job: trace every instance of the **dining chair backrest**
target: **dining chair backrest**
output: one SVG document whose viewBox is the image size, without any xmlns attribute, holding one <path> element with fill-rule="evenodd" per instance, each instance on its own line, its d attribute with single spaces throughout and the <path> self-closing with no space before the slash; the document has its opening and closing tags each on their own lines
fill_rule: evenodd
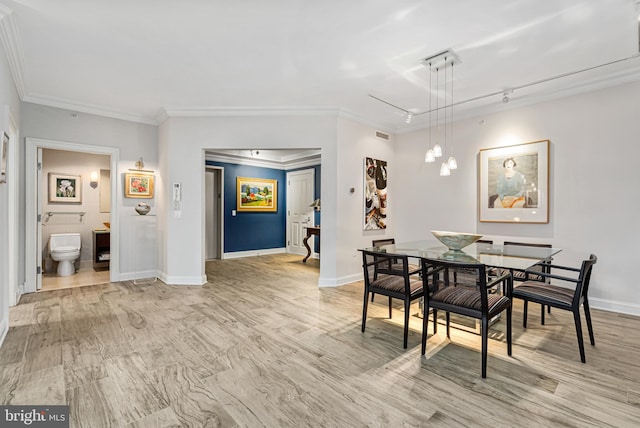
<svg viewBox="0 0 640 428">
<path fill-rule="evenodd" d="M 584 299 L 588 294 L 589 287 L 593 265 L 597 262 L 597 257 L 592 253 L 588 259 L 583 261 L 581 267 L 576 286 L 576 291 L 574 296 L 573 305 L 575 307 L 579 306 Z"/>
<path fill-rule="evenodd" d="M 480 301 L 474 305 L 470 305 L 469 302 L 459 302 L 459 307 L 464 308 L 460 313 L 478 317 L 479 313 L 488 308 L 488 297 L 486 267 L 484 264 L 472 263 L 459 263 L 434 259 L 423 259 L 423 276 L 435 275 L 429 272 L 437 272 L 433 281 L 434 295 L 448 287 L 462 287 L 479 291 L 479 295 Z M 460 275 L 460 272 L 464 272 L 468 275 Z M 430 299 L 427 294 L 425 298 Z M 470 312 L 471 308 L 475 308 L 474 310 Z"/>
<path fill-rule="evenodd" d="M 545 282 L 545 279 L 539 276 L 534 273 L 536 271 L 540 272 L 549 273 L 550 271 L 549 264 L 551 260 L 550 258 L 548 261 L 544 261 L 539 263 L 535 266 L 528 269 L 529 273 L 527 274 L 523 271 L 514 270 L 514 279 L 521 281 L 524 280 L 534 280 L 538 281 Z M 502 244 L 505 246 L 525 246 L 541 248 L 552 248 L 552 244 L 540 243 L 531 243 L 508 241 L 506 241 Z"/>
<path fill-rule="evenodd" d="M 411 294 L 409 274 L 409 269 L 408 256 L 404 255 L 388 255 L 379 252 L 363 250 L 363 265 L 365 280 L 367 287 L 371 285 L 378 279 L 378 275 L 382 273 L 386 275 L 405 278 L 403 289 L 397 289 L 395 294 Z"/>
<path fill-rule="evenodd" d="M 391 244 L 395 244 L 395 239 L 393 238 L 386 238 L 382 239 L 376 239 L 372 240 L 372 246 L 374 247 L 378 247 Z"/>
</svg>

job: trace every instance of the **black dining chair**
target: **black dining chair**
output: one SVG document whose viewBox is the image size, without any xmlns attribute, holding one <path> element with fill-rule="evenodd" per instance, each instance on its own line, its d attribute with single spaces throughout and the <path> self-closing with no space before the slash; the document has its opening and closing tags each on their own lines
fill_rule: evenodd
<svg viewBox="0 0 640 428">
<path fill-rule="evenodd" d="M 488 281 L 485 264 L 458 263 L 433 259 L 422 258 L 423 272 L 423 281 L 431 280 L 433 291 L 425 294 L 425 309 L 423 321 L 422 346 L 422 356 L 426 351 L 426 345 L 428 333 L 428 310 L 433 309 L 433 318 L 437 321 L 437 310 L 444 310 L 446 314 L 446 322 L 447 338 L 450 338 L 450 312 L 482 320 L 480 331 L 482 346 L 482 378 L 486 377 L 489 320 L 506 310 L 507 344 L 508 355 L 512 355 L 512 306 L 511 295 L 512 281 L 511 272 L 505 271 L 499 276 Z M 498 283 L 502 283 L 505 294 L 490 293 L 490 289 L 494 288 Z M 461 270 L 470 274 L 455 277 L 454 272 Z M 434 333 L 438 332 L 434 320 Z"/>
<path fill-rule="evenodd" d="M 557 270 L 563 271 L 567 274 L 573 273 L 574 277 L 545 272 L 535 272 L 545 278 L 559 280 L 565 284 L 570 283 L 574 284 L 573 288 L 537 281 L 527 281 L 513 288 L 513 298 L 518 298 L 524 300 L 523 327 L 527 328 L 527 316 L 528 302 L 531 302 L 573 312 L 574 320 L 582 364 L 586 362 L 580 314 L 580 306 L 584 306 L 584 309 L 591 345 L 595 347 L 595 343 L 588 300 L 588 291 L 593 266 L 597 261 L 597 257 L 591 253 L 589 259 L 583 261 L 580 268 L 548 264 L 551 273 Z M 541 319 L 541 325 L 545 323 L 543 309 Z"/>
<path fill-rule="evenodd" d="M 512 269 L 512 272 L 514 281 L 527 281 L 550 282 L 547 278 L 538 274 L 538 272 L 542 272 L 549 273 L 549 264 L 553 261 L 550 259 L 545 261 L 541 262 L 526 270 Z M 531 243 L 508 241 L 503 242 L 503 246 L 527 246 L 541 248 L 552 248 L 552 244 L 540 243 Z M 544 317 L 545 304 L 541 306 L 542 317 Z M 547 305 L 547 312 L 551 314 L 551 307 Z"/>
<path fill-rule="evenodd" d="M 424 287 L 419 275 L 423 271 L 419 266 L 411 270 L 407 255 L 387 255 L 381 252 L 362 250 L 363 258 L 364 282 L 364 298 L 362 322 L 362 332 L 365 332 L 369 296 L 369 292 L 389 296 L 389 318 L 392 318 L 392 298 L 404 300 L 404 348 L 407 348 L 410 308 L 411 302 L 424 296 Z"/>
<path fill-rule="evenodd" d="M 395 238 L 385 238 L 383 239 L 378 239 L 372 240 L 372 247 L 380 247 L 386 245 L 395 244 Z M 379 273 L 385 273 L 385 269 L 390 269 L 401 270 L 402 268 L 396 260 L 393 260 L 389 266 L 381 265 L 377 267 Z M 412 271 L 419 270 L 421 266 L 413 264 L 409 264 L 409 270 Z M 371 302 L 375 301 L 374 300 L 375 293 L 371 293 Z"/>
</svg>

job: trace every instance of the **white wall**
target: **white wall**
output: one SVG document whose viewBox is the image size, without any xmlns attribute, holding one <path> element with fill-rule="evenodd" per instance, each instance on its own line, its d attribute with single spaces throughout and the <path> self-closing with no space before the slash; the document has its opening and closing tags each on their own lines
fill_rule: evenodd
<svg viewBox="0 0 640 428">
<path fill-rule="evenodd" d="M 62 150 L 43 149 L 42 186 L 42 202 L 43 212 L 85 212 L 85 216 L 67 215 L 54 215 L 47 219 L 46 215 L 43 222 L 42 237 L 42 246 L 45 259 L 49 257 L 48 248 L 49 236 L 53 233 L 80 233 L 82 245 L 80 261 L 93 261 L 93 236 L 92 231 L 97 228 L 104 228 L 103 222 L 110 222 L 110 213 L 101 213 L 99 208 L 101 184 L 94 188 L 90 187 L 90 176 L 92 171 L 99 174 L 100 169 L 110 169 L 110 163 L 109 156 L 86 153 L 71 152 Z M 61 203 L 49 202 L 49 173 L 54 173 L 81 176 L 81 183 L 82 201 L 78 203 Z M 47 262 L 43 266 L 47 267 Z"/>
<path fill-rule="evenodd" d="M 392 137 L 390 141 L 383 140 L 375 136 L 375 129 L 343 118 L 338 118 L 337 173 L 338 219 L 336 233 L 339 238 L 336 249 L 337 270 L 340 274 L 338 285 L 362 279 L 362 255 L 356 249 L 371 246 L 373 239 L 387 238 L 395 238 L 401 220 L 398 216 L 398 175 L 404 167 L 397 160 L 395 153 L 396 145 Z M 388 189 L 387 229 L 364 231 L 364 164 L 365 156 L 387 161 Z M 322 198 L 323 234 L 325 230 L 324 225 L 325 204 Z M 323 176 L 325 175 L 325 163 L 323 159 Z M 348 192 L 351 187 L 355 189 L 354 193 Z"/>
<path fill-rule="evenodd" d="M 9 186 L 17 187 L 17 162 L 13 162 L 8 168 L 7 184 L 0 184 L 0 345 L 8 330 L 8 322 L 10 278 L 9 271 L 10 271 L 9 260 L 13 258 L 17 263 L 17 257 L 9 258 L 10 253 L 15 251 L 16 242 L 10 242 L 9 231 L 17 226 L 9 223 L 11 210 L 15 210 L 15 201 L 11 200 Z M 15 86 L 2 44 L 0 44 L 0 139 L 3 132 L 9 133 L 9 115 L 13 118 L 16 126 L 20 125 L 21 115 L 19 97 Z M 8 149 L 8 156 L 14 158 L 17 148 L 17 141 L 12 141 L 12 145 Z M 13 284 L 14 289 L 18 284 Z M 11 270 L 16 269 L 14 265 Z M 10 167 L 14 167 L 12 171 Z"/>
<path fill-rule="evenodd" d="M 397 230 L 399 240 L 429 238 L 433 229 L 479 232 L 500 242 L 508 238 L 534 242 L 547 242 L 564 250 L 555 259 L 560 262 L 574 262 L 592 252 L 600 257 L 593 273 L 590 295 L 591 306 L 640 315 L 640 294 L 637 290 L 637 241 L 640 236 L 640 224 L 638 220 L 640 171 L 635 162 L 640 158 L 640 119 L 640 82 L 455 123 L 456 142 L 454 148 L 460 168 L 449 177 L 439 177 L 439 166 L 422 162 L 427 144 L 426 131 L 397 135 L 396 161 L 403 166 L 398 175 L 396 208 L 401 219 Z M 480 223 L 477 216 L 477 176 L 476 157 L 480 149 L 541 140 L 551 140 L 550 191 L 550 223 L 546 224 Z M 420 188 L 420 198 L 415 197 L 415 190 Z"/>
<path fill-rule="evenodd" d="M 111 232 L 118 233 L 122 246 L 119 250 L 119 262 L 120 270 L 117 274 L 125 277 L 134 271 L 132 253 L 135 249 L 126 245 L 128 241 L 125 236 L 133 227 L 134 208 L 140 199 L 124 198 L 123 181 L 124 173 L 135 167 L 135 163 L 140 157 L 144 157 L 145 169 L 158 170 L 158 127 L 81 113 L 76 113 L 67 110 L 26 103 L 22 103 L 22 122 L 21 133 L 22 137 L 38 138 L 63 142 L 118 148 L 120 157 L 117 171 L 112 173 L 118 174 L 117 188 L 111 190 L 117 192 L 120 230 Z M 26 204 L 25 195 L 33 195 L 33 189 L 25 189 L 24 173 L 21 178 L 22 196 L 20 203 L 21 215 L 20 234 L 22 243 L 26 234 L 24 221 Z M 152 213 L 156 212 L 156 198 L 146 200 L 152 207 Z M 21 282 L 25 280 L 24 257 L 22 259 Z M 24 165 L 25 152 L 23 148 L 20 157 Z M 25 254 L 24 243 L 21 249 L 21 254 Z"/>
<path fill-rule="evenodd" d="M 243 149 L 318 148 L 322 149 L 322 197 L 323 205 L 322 220 L 323 232 L 322 237 L 321 282 L 335 283 L 337 277 L 335 251 L 336 207 L 337 203 L 336 138 L 336 116 L 284 116 L 280 117 L 233 117 L 169 118 L 160 126 L 160 170 L 164 183 L 163 192 L 168 204 L 160 210 L 160 231 L 165 234 L 161 239 L 161 276 L 166 282 L 180 284 L 200 284 L 207 280 L 204 271 L 204 174 L 205 168 L 204 149 Z M 182 218 L 175 218 L 171 203 L 170 184 L 179 181 L 183 186 L 181 208 Z M 226 207 L 226 215 L 230 215 L 231 207 Z M 183 251 L 188 244 L 190 251 Z"/>
</svg>

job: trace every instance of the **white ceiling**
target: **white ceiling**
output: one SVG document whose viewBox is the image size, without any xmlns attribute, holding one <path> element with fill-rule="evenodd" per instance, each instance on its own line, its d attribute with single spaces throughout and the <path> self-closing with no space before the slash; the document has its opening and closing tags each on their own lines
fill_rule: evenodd
<svg viewBox="0 0 640 428">
<path fill-rule="evenodd" d="M 416 113 L 427 111 L 429 71 L 419 63 L 423 58 L 450 48 L 462 59 L 454 70 L 454 102 L 458 102 L 493 93 L 499 94 L 455 107 L 457 117 L 529 103 L 575 92 L 640 79 L 640 60 L 636 58 L 514 91 L 509 104 L 502 104 L 502 91 L 638 55 L 638 25 L 635 0 L 412 0 L 402 1 L 380 0 L 240 0 L 135 0 L 0 0 L 0 18 L 4 15 L 2 36 L 23 100 L 154 124 L 168 115 L 226 115 L 288 112 L 297 114 L 341 112 L 393 132 L 425 124 L 428 115 L 421 115 L 408 126 L 401 111 L 373 99 L 369 94 Z"/>
</svg>

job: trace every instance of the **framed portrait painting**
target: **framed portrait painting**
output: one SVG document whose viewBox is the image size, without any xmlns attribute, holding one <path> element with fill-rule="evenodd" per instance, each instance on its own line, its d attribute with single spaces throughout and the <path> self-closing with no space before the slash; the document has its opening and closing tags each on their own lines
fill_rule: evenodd
<svg viewBox="0 0 640 428">
<path fill-rule="evenodd" d="M 486 149 L 481 149 L 479 155 L 478 199 L 479 203 L 479 222 L 545 223 L 549 223 L 549 140 L 543 140 L 534 142 L 510 146 Z"/>
<path fill-rule="evenodd" d="M 125 173 L 125 178 L 124 182 L 125 186 L 125 197 L 130 198 L 146 198 L 150 199 L 153 198 L 154 192 L 154 175 L 152 174 L 129 172 L 131 173 Z"/>
<path fill-rule="evenodd" d="M 78 203 L 82 202 L 81 176 L 77 175 L 71 175 L 56 173 L 48 173 L 49 183 L 49 190 L 48 194 L 50 203 Z"/>
<path fill-rule="evenodd" d="M 240 212 L 277 212 L 277 180 L 271 179 L 237 177 L 237 210 Z"/>
</svg>

